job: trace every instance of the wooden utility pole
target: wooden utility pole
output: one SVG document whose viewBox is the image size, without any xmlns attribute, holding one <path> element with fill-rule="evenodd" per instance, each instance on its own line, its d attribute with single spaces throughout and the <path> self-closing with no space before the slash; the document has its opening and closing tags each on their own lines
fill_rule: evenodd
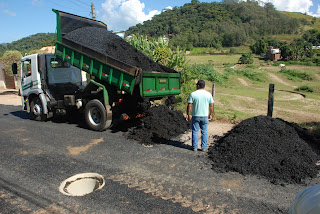
<svg viewBox="0 0 320 214">
<path fill-rule="evenodd" d="M 96 19 L 95 10 L 94 3 L 91 3 L 91 7 L 92 19 L 95 20 Z"/>
</svg>

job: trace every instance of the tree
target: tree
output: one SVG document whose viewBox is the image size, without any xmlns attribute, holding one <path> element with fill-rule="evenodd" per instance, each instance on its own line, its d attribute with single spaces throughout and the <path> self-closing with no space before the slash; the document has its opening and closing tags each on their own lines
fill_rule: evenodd
<svg viewBox="0 0 320 214">
<path fill-rule="evenodd" d="M 136 34 L 145 35 L 149 35 L 154 38 L 169 34 L 171 39 L 170 44 L 184 48 L 191 47 L 217 47 L 221 45 L 229 47 L 242 45 L 247 42 L 263 36 L 278 34 L 290 34 L 298 32 L 300 23 L 298 19 L 291 18 L 290 16 L 281 13 L 275 9 L 274 5 L 268 3 L 262 8 L 257 1 L 251 0 L 247 1 L 233 0 L 224 0 L 224 3 L 213 2 L 209 3 L 196 0 L 190 0 L 191 3 L 185 4 L 181 7 L 177 7 L 172 10 L 164 12 L 141 24 L 131 27 L 126 31 L 126 35 Z"/>
<path fill-rule="evenodd" d="M 7 51 L 3 54 L 2 58 L 4 69 L 7 75 L 12 76 L 12 63 L 17 63 L 18 65 L 18 69 L 20 66 L 20 60 L 22 56 L 20 52 L 18 51 Z"/>
<path fill-rule="evenodd" d="M 250 46 L 250 50 L 251 49 L 253 53 L 261 55 L 262 54 L 266 53 L 267 48 L 267 44 L 263 41 L 265 40 L 259 39 L 256 43 Z"/>
<path fill-rule="evenodd" d="M 289 44 L 286 42 L 284 42 L 280 44 L 281 56 L 282 60 L 287 61 L 287 60 L 291 60 L 292 58 L 292 51 Z"/>
<path fill-rule="evenodd" d="M 253 62 L 253 57 L 251 53 L 246 53 L 242 54 L 242 55 L 239 60 L 239 63 L 244 64 L 252 64 Z"/>
</svg>

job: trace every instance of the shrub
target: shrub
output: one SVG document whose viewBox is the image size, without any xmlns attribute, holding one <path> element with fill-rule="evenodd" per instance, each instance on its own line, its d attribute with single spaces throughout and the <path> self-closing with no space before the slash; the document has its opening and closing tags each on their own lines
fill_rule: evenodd
<svg viewBox="0 0 320 214">
<path fill-rule="evenodd" d="M 20 66 L 20 60 L 22 56 L 20 52 L 15 50 L 16 51 L 7 51 L 3 54 L 2 58 L 4 67 L 4 71 L 5 71 L 7 75 L 12 76 L 12 63 L 17 63 L 18 65 L 18 69 Z"/>
<path fill-rule="evenodd" d="M 302 85 L 304 86 L 301 86 L 295 89 L 295 91 L 302 91 L 309 92 L 313 93 L 314 91 L 315 90 L 311 87 L 306 85 Z"/>
<path fill-rule="evenodd" d="M 246 53 L 242 54 L 242 55 L 239 60 L 239 63 L 244 64 L 252 64 L 253 62 L 253 57 L 251 53 Z"/>
<path fill-rule="evenodd" d="M 237 49 L 235 47 L 231 47 L 233 48 L 230 48 L 230 50 L 229 54 L 236 54 L 237 53 Z"/>
<path fill-rule="evenodd" d="M 264 82 L 264 80 L 265 79 L 261 78 L 261 74 L 253 71 L 249 69 L 245 69 L 243 70 L 237 71 L 237 73 L 238 73 L 249 79 L 253 81 Z"/>
<path fill-rule="evenodd" d="M 224 80 L 223 79 L 224 77 L 216 71 L 214 69 L 211 65 L 193 65 L 192 68 L 195 72 L 199 74 L 198 77 L 202 79 L 208 80 L 212 82 L 223 84 Z"/>
<path fill-rule="evenodd" d="M 305 80 L 310 81 L 314 79 L 311 75 L 305 72 L 300 72 L 296 70 L 288 69 L 282 69 L 280 72 L 284 74 L 289 78 L 287 79 L 301 81 L 301 80 Z"/>
</svg>

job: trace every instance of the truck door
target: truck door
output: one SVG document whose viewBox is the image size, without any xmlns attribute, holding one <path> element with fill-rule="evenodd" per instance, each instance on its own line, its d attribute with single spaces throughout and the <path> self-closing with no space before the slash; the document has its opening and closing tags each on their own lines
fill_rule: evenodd
<svg viewBox="0 0 320 214">
<path fill-rule="evenodd" d="M 21 81 L 22 95 L 24 96 L 28 96 L 29 92 L 31 91 L 32 83 L 32 64 L 31 59 L 27 59 L 24 61 L 22 61 L 22 68 Z"/>
<path fill-rule="evenodd" d="M 29 94 L 33 91 L 31 90 L 36 90 L 41 89 L 41 86 L 40 75 L 37 68 L 37 59 L 36 55 L 30 55 L 30 57 L 23 58 L 22 63 L 22 67 L 21 82 L 22 92 L 23 96 L 29 96 Z M 38 92 L 34 92 L 37 94 L 38 94 Z"/>
</svg>

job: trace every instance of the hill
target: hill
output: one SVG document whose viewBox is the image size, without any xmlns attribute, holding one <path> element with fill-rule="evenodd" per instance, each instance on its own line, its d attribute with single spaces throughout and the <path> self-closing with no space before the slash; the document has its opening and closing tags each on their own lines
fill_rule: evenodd
<svg viewBox="0 0 320 214">
<path fill-rule="evenodd" d="M 215 2 L 209 3 L 201 3 L 196 0 L 191 0 L 193 1 L 180 7 L 176 7 L 171 10 L 165 11 L 142 24 L 131 27 L 126 31 L 126 35 L 133 34 L 139 34 L 148 35 L 155 37 L 166 35 L 171 36 L 171 40 L 172 45 L 186 48 L 199 47 L 213 47 L 218 48 L 222 46 L 229 47 L 242 45 L 246 43 L 262 37 L 277 34 L 297 34 L 301 25 L 301 20 L 284 13 L 277 11 L 271 3 L 266 3 L 262 8 L 257 1 L 238 2 L 238 3 L 233 2 L 219 3 Z"/>
<path fill-rule="evenodd" d="M 315 29 L 320 30 L 320 18 L 313 17 L 302 13 L 292 12 L 286 12 L 284 11 L 280 13 L 282 13 L 288 15 L 293 18 L 298 19 L 304 26 L 304 30 Z"/>
<path fill-rule="evenodd" d="M 0 56 L 2 56 L 5 51 L 10 50 L 17 50 L 24 54 L 24 53 L 35 49 L 39 49 L 44 46 L 50 46 L 55 44 L 55 41 L 56 37 L 55 33 L 37 33 L 39 34 L 32 35 L 13 42 L 12 43 L 0 44 Z"/>
</svg>

